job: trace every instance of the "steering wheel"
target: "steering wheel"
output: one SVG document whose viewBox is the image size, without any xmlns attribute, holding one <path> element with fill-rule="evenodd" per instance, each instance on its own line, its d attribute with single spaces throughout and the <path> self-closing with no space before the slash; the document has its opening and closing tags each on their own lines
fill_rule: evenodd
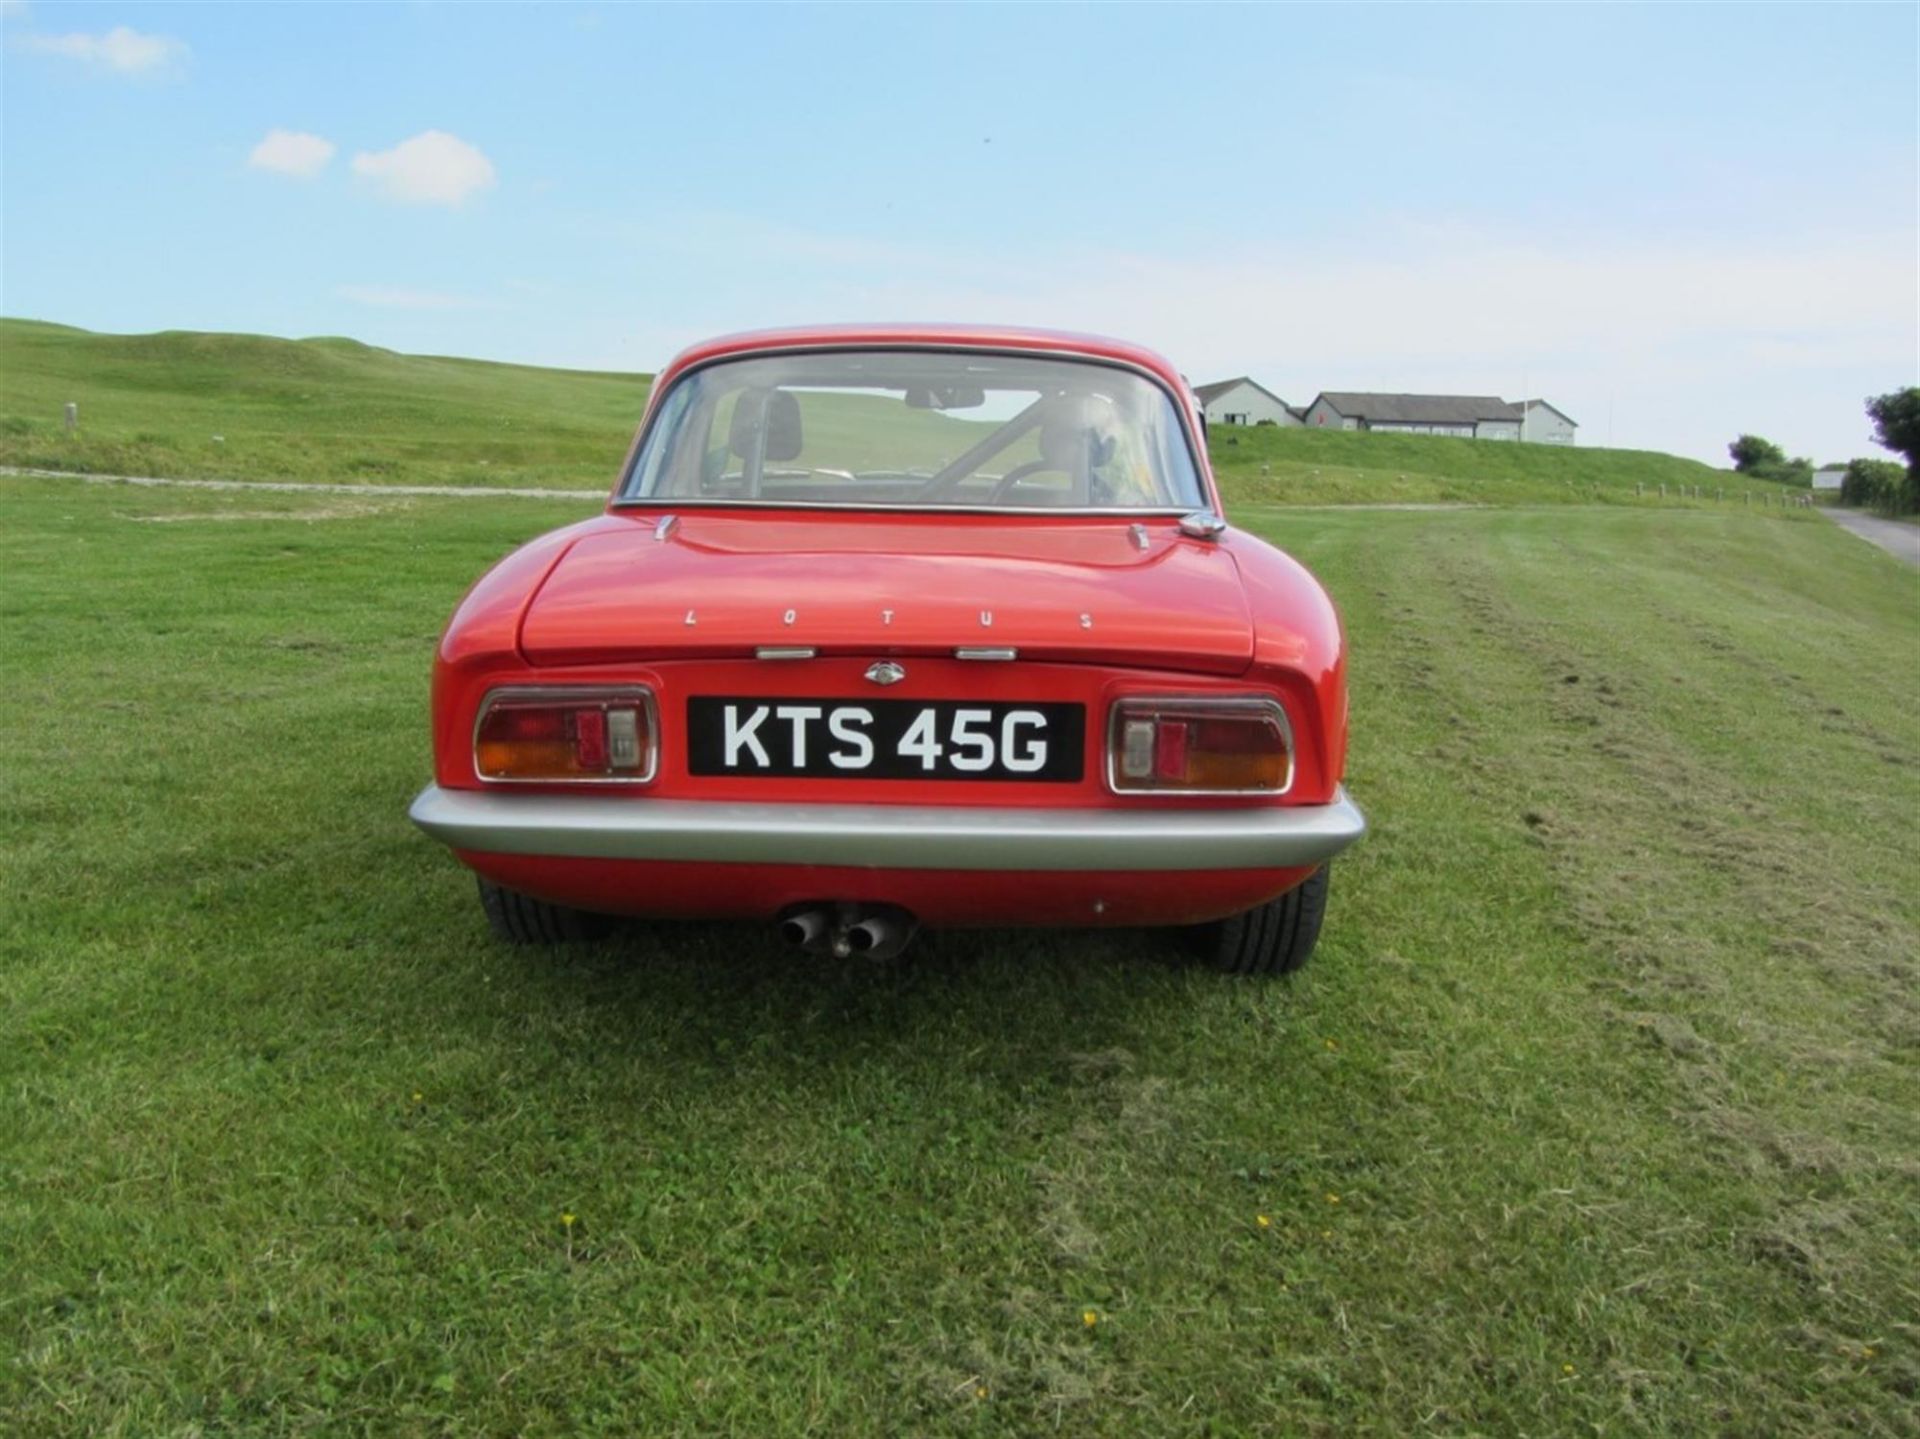
<svg viewBox="0 0 1920 1439">
<path fill-rule="evenodd" d="M 999 504 L 1024 480 L 1037 473 L 1059 471 L 1061 467 L 1043 458 L 1024 463 L 1011 470 L 996 484 L 989 497 L 988 503 Z"/>
</svg>

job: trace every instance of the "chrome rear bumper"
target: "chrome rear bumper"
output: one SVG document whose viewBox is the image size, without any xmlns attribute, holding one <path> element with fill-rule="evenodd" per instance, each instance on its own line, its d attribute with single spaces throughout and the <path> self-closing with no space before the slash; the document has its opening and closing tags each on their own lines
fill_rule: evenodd
<svg viewBox="0 0 1920 1439">
<path fill-rule="evenodd" d="M 413 802 L 409 815 L 421 829 L 455 849 L 523 855 L 912 869 L 1068 871 L 1191 871 L 1306 867 L 1329 860 L 1363 835 L 1366 821 L 1342 788 L 1328 805 L 1201 809 L 1038 809 L 829 804 L 764 804 L 448 790 L 430 784 Z"/>
</svg>

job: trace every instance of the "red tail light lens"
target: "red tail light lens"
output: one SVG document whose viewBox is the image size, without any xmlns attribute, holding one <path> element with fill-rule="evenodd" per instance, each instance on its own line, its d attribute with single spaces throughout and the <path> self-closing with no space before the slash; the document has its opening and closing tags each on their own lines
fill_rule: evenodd
<svg viewBox="0 0 1920 1439">
<path fill-rule="evenodd" d="M 1109 741 L 1109 781 L 1114 791 L 1180 794 L 1283 794 L 1290 786 L 1293 773 L 1292 735 L 1285 713 L 1277 702 L 1265 698 L 1225 699 L 1129 698 L 1113 707 Z"/>
<path fill-rule="evenodd" d="M 657 763 L 657 722 L 653 694 L 643 686 L 599 688 L 503 689 L 490 692 L 482 702 L 474 737 L 475 771 L 481 779 L 499 782 L 575 781 L 641 783 L 652 780 Z"/>
</svg>

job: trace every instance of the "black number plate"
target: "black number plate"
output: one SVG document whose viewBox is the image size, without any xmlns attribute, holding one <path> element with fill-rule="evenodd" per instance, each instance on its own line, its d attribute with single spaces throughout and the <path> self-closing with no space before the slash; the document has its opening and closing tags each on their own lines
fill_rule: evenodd
<svg viewBox="0 0 1920 1439">
<path fill-rule="evenodd" d="M 1074 782 L 1081 778 L 1084 765 L 1085 706 L 1075 703 L 1021 703 L 951 700 L 919 701 L 866 699 L 856 702 L 819 698 L 753 698 L 694 696 L 687 700 L 688 769 L 695 775 Z"/>
</svg>

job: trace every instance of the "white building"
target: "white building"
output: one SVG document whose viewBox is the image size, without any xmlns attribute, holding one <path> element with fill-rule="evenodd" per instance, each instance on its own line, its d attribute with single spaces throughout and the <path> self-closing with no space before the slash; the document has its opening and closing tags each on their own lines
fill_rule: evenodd
<svg viewBox="0 0 1920 1439">
<path fill-rule="evenodd" d="M 1210 425 L 1249 425 L 1269 423 L 1279 426 L 1296 426 L 1302 423 L 1300 414 L 1281 399 L 1245 376 L 1194 387 L 1194 392 Z"/>
<path fill-rule="evenodd" d="M 1844 465 L 1829 465 L 1816 470 L 1811 477 L 1811 489 L 1825 491 L 1838 491 L 1841 487 L 1848 468 Z"/>
<path fill-rule="evenodd" d="M 1527 442 L 1567 445 L 1576 443 L 1577 423 L 1544 399 L 1530 399 L 1523 402 L 1523 437 Z"/>
<path fill-rule="evenodd" d="M 1344 392 L 1322 392 L 1304 413 L 1307 427 L 1438 435 L 1455 437 L 1515 441 L 1521 438 L 1523 410 L 1519 406 L 1492 396 L 1449 396 Z"/>
</svg>

